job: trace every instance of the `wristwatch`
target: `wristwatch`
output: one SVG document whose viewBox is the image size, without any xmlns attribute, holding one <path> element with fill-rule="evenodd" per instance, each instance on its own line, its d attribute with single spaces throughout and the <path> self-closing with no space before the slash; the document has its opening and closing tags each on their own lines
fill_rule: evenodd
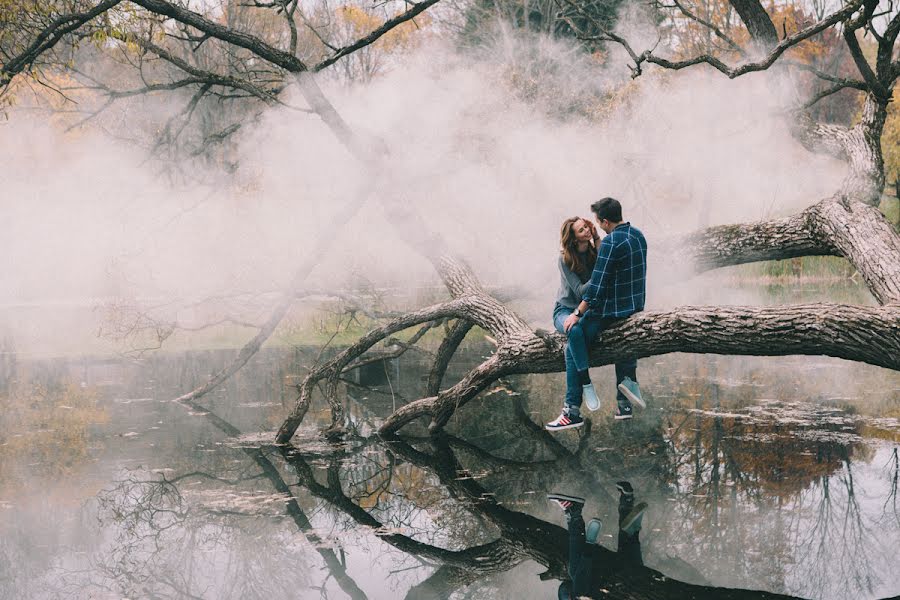
<svg viewBox="0 0 900 600">
<path fill-rule="evenodd" d="M 583 316 L 583 312 L 582 314 L 578 309 L 579 308 L 575 308 L 575 309 L 573 312 L 574 315 L 579 318 Z"/>
</svg>

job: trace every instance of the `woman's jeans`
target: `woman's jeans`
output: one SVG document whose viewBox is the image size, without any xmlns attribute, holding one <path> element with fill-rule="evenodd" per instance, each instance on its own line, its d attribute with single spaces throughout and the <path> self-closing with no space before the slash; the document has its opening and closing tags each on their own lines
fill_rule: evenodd
<svg viewBox="0 0 900 600">
<path fill-rule="evenodd" d="M 568 341 L 565 351 L 566 381 L 565 412 L 570 415 L 580 416 L 580 408 L 582 401 L 582 385 L 578 373 L 589 369 L 588 356 L 589 344 L 595 339 L 599 332 L 621 319 L 597 317 L 593 310 L 588 310 L 569 331 L 567 335 Z M 627 377 L 637 382 L 636 373 L 637 359 L 615 363 L 616 386 Z M 553 319 L 556 330 L 564 335 L 564 321 L 575 310 L 556 303 L 554 308 Z M 617 389 L 617 402 L 629 402 Z"/>
</svg>

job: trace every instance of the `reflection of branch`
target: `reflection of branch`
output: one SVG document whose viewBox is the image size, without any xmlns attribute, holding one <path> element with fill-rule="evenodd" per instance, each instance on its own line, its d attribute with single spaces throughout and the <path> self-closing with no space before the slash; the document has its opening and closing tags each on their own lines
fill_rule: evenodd
<svg viewBox="0 0 900 600">
<path fill-rule="evenodd" d="M 284 505 L 286 511 L 296 525 L 299 531 L 303 533 L 323 560 L 340 587 L 354 600 L 366 600 L 367 596 L 346 572 L 346 566 L 335 554 L 333 550 L 323 547 L 323 541 L 316 532 L 285 481 L 261 448 L 241 445 L 238 447 L 261 468 L 264 476 L 268 478 L 274 489 L 286 499 Z M 238 438 L 242 432 L 211 411 L 190 400 L 181 400 L 180 403 L 190 408 L 206 418 L 211 424 L 231 438 Z"/>
</svg>

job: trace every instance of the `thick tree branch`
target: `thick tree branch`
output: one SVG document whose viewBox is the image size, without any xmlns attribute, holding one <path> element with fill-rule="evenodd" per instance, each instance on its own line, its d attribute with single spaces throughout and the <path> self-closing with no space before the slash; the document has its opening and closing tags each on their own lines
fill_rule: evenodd
<svg viewBox="0 0 900 600">
<path fill-rule="evenodd" d="M 816 234 L 810 226 L 810 220 L 818 204 L 797 215 L 781 219 L 747 224 L 715 226 L 685 237 L 676 242 L 663 242 L 662 256 L 691 256 L 693 260 L 692 268 L 697 272 L 718 268 L 761 261 L 780 260 L 810 255 L 839 255 L 838 250 L 823 237 Z"/>
<path fill-rule="evenodd" d="M 413 326 L 443 318 L 458 317 L 465 313 L 468 303 L 468 298 L 462 298 L 409 313 L 369 332 L 352 345 L 307 375 L 299 387 L 300 395 L 293 410 L 283 422 L 276 436 L 276 443 L 283 444 L 289 442 L 308 410 L 312 397 L 313 388 L 323 379 L 329 382 L 326 391 L 326 398 L 332 406 L 332 428 L 336 430 L 342 428 L 342 408 L 334 397 L 335 391 L 334 387 L 341 373 L 356 359 L 377 343 L 388 336 Z"/>
<path fill-rule="evenodd" d="M 728 0 L 738 14 L 750 34 L 751 38 L 764 49 L 768 50 L 778 45 L 778 35 L 775 27 L 764 8 L 758 0 Z"/>
<path fill-rule="evenodd" d="M 880 81 L 878 77 L 872 69 L 864 55 L 862 50 L 856 37 L 856 30 L 849 28 L 844 28 L 843 37 L 858 70 L 862 76 L 868 87 L 878 98 L 886 102 L 891 98 L 891 91 Z"/>
<path fill-rule="evenodd" d="M 162 0 L 129 0 L 155 14 L 167 17 L 194 28 L 207 35 L 232 45 L 249 51 L 270 63 L 278 66 L 290 72 L 295 73 L 303 72 L 308 70 L 307 65 L 294 55 L 274 47 L 255 36 L 232 29 L 218 23 L 200 14 L 178 5 Z"/>
<path fill-rule="evenodd" d="M 475 324 L 467 319 L 458 319 L 447 334 L 441 344 L 436 354 L 435 359 L 429 374 L 425 389 L 425 396 L 434 396 L 438 394 L 444 376 L 451 360 L 456 351 L 468 333 Z"/>
<path fill-rule="evenodd" d="M 611 364 L 626 358 L 641 358 L 674 352 L 764 356 L 823 355 L 863 362 L 900 371 L 900 303 L 876 308 L 821 303 L 817 304 L 764 307 L 685 307 L 665 312 L 640 312 L 603 332 L 591 349 L 590 366 Z M 381 435 L 391 435 L 418 417 L 431 417 L 430 431 L 435 432 L 442 428 L 457 409 L 463 406 L 499 377 L 513 374 L 563 372 L 565 337 L 554 333 L 555 344 L 549 344 L 545 338 L 513 339 L 501 345 L 493 356 L 470 372 L 461 382 L 436 396 L 415 401 L 399 409 L 385 420 L 380 430 Z"/>
</svg>

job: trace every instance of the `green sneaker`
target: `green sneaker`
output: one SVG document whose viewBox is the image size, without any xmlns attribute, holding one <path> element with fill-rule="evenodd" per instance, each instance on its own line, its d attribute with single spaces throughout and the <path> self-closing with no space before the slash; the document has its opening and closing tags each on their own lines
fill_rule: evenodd
<svg viewBox="0 0 900 600">
<path fill-rule="evenodd" d="M 643 400 L 639 386 L 637 382 L 632 380 L 628 377 L 625 377 L 622 382 L 617 386 L 618 390 L 632 402 L 644 409 L 646 408 L 646 402 Z"/>
<path fill-rule="evenodd" d="M 598 519 L 591 519 L 587 525 L 585 533 L 586 541 L 589 544 L 597 544 L 602 527 L 602 522 Z"/>
<path fill-rule="evenodd" d="M 592 411 L 595 411 L 599 409 L 601 405 L 601 401 L 597 395 L 594 386 L 591 384 L 583 385 L 583 398 L 588 409 Z"/>
</svg>

